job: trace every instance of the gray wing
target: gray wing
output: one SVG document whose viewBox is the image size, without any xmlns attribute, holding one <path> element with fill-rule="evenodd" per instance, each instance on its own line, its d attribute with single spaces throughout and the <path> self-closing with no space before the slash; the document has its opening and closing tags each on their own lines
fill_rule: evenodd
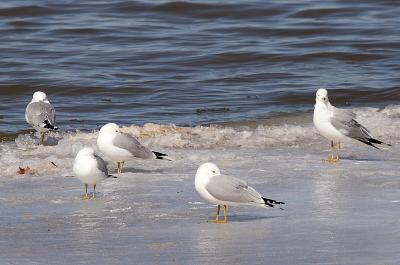
<svg viewBox="0 0 400 265">
<path fill-rule="evenodd" d="M 333 115 L 331 118 L 331 122 L 334 127 L 346 136 L 359 140 L 367 139 L 372 137 L 369 130 L 355 120 L 356 115 L 352 111 L 340 109 L 333 107 Z"/>
<path fill-rule="evenodd" d="M 96 159 L 97 163 L 97 168 L 107 176 L 108 176 L 108 171 L 106 162 L 99 156 L 96 154 L 94 154 L 94 158 Z"/>
<path fill-rule="evenodd" d="M 43 102 L 39 101 L 41 102 L 35 102 L 29 103 L 26 109 L 25 117 L 27 122 L 33 126 L 37 126 L 44 127 L 46 119 L 53 127 L 55 124 L 55 118 L 56 120 L 55 110 L 51 104 Z"/>
<path fill-rule="evenodd" d="M 331 105 L 330 105 L 335 115 L 339 118 L 347 120 L 354 119 L 356 118 L 356 114 L 351 110 L 347 109 L 342 109 L 335 107 Z"/>
<path fill-rule="evenodd" d="M 137 139 L 130 135 L 122 133 L 120 133 L 114 138 L 113 143 L 116 146 L 122 149 L 124 149 L 128 151 L 135 157 L 145 159 L 153 158 L 153 152 L 149 149 L 141 144 Z"/>
<path fill-rule="evenodd" d="M 214 197 L 219 200 L 232 202 L 239 203 L 263 203 L 263 201 L 260 194 L 251 187 L 246 184 L 246 182 L 236 178 L 224 175 L 219 175 L 211 178 L 210 182 L 206 186 L 206 190 Z"/>
</svg>

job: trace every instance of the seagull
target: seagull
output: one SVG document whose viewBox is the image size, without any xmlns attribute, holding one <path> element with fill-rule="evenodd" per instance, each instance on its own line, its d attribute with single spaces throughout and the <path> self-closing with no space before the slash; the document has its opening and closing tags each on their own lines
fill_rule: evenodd
<svg viewBox="0 0 400 265">
<path fill-rule="evenodd" d="M 318 89 L 316 93 L 316 102 L 314 110 L 313 121 L 315 126 L 321 135 L 328 139 L 330 141 L 331 149 L 331 156 L 325 161 L 332 163 L 338 162 L 340 154 L 339 153 L 341 148 L 340 141 L 346 138 L 351 138 L 378 149 L 374 144 L 382 144 L 392 146 L 374 138 L 368 129 L 359 123 L 356 119 L 356 114 L 350 110 L 336 108 L 329 103 L 328 92 L 326 89 Z M 335 143 L 337 143 L 338 150 L 336 156 L 334 156 Z"/>
<path fill-rule="evenodd" d="M 76 176 L 81 182 L 85 184 L 85 195 L 81 198 L 85 199 L 89 199 L 88 192 L 88 185 L 93 185 L 93 193 L 92 198 L 95 198 L 95 191 L 97 183 L 109 177 L 114 177 L 108 174 L 106 163 L 101 157 L 96 154 L 92 148 L 86 147 L 79 151 L 74 161 L 73 170 Z"/>
<path fill-rule="evenodd" d="M 251 187 L 244 181 L 237 178 L 221 174 L 219 168 L 214 163 L 208 162 L 201 165 L 198 169 L 195 178 L 195 187 L 198 193 L 208 202 L 217 205 L 216 218 L 208 221 L 212 223 L 227 223 L 227 206 L 234 206 L 245 205 L 267 207 L 273 207 L 280 204 L 284 204 L 286 203 L 262 197 L 258 192 Z M 223 206 L 224 214 L 224 220 L 219 220 L 219 214 L 221 206 Z"/>
<path fill-rule="evenodd" d="M 134 137 L 128 134 L 122 133 L 119 128 L 117 124 L 113 123 L 108 123 L 101 128 L 97 139 L 97 144 L 100 150 L 107 156 L 114 161 L 117 161 L 118 174 L 122 173 L 123 168 L 125 160 L 133 158 L 150 159 L 163 159 L 167 160 L 167 155 L 159 152 L 152 151 L 148 148 L 143 145 Z"/>
<path fill-rule="evenodd" d="M 37 131 L 41 134 L 41 143 L 43 144 L 45 133 L 50 130 L 55 130 L 59 129 L 55 125 L 56 116 L 54 108 L 49 101 L 46 94 L 40 91 L 36 91 L 33 95 L 31 102 L 27 105 L 25 114 L 25 118 L 28 123 Z"/>
</svg>

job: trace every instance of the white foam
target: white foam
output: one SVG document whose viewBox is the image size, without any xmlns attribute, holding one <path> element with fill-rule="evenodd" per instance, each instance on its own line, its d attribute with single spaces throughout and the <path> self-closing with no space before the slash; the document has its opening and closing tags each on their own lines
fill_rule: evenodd
<svg viewBox="0 0 400 265">
<path fill-rule="evenodd" d="M 311 145 L 319 141 L 326 141 L 316 131 L 311 122 L 307 124 L 260 125 L 254 128 L 247 127 L 235 128 L 227 126 L 209 126 L 181 127 L 174 125 L 146 124 L 142 126 L 132 125 L 121 129 L 135 136 L 144 144 L 155 150 L 173 154 L 175 149 L 186 149 L 195 150 L 198 152 L 187 152 L 185 156 L 176 158 L 194 161 L 203 161 L 199 155 L 202 150 L 226 148 L 239 148 L 245 150 L 252 148 L 265 148 L 285 146 L 298 146 Z M 34 171 L 28 176 L 49 175 L 67 176 L 73 175 L 72 170 L 73 159 L 79 150 L 85 145 L 98 151 L 96 141 L 98 132 L 77 132 L 58 132 L 49 134 L 51 146 L 36 145 L 37 139 L 29 135 L 19 135 L 15 142 L 1 142 L 0 146 L 2 154 L 0 160 L 0 171 L 3 176 L 22 176 L 17 173 L 19 167 L 29 167 Z M 353 109 L 358 115 L 358 120 L 369 129 L 376 138 L 393 144 L 400 139 L 400 106 L 390 105 L 383 109 L 373 108 L 367 108 Z M 312 114 L 304 114 L 309 115 L 310 122 L 312 119 Z M 213 157 L 213 152 L 205 155 Z M 114 163 L 110 163 L 111 168 L 115 167 Z M 226 151 L 226 155 L 235 156 Z M 304 116 L 299 119 L 304 121 Z M 214 155 L 218 156 L 219 151 Z"/>
<path fill-rule="evenodd" d="M 145 142 L 150 145 L 174 148 L 203 148 L 228 147 L 261 147 L 282 146 L 301 145 L 311 143 L 316 140 L 321 138 L 315 129 L 311 122 L 304 125 L 293 124 L 273 125 L 265 125 L 261 124 L 254 129 L 248 127 L 234 128 L 230 127 L 214 126 L 179 127 L 172 125 L 146 124 L 142 127 L 134 125 L 124 128 L 125 132 L 131 133 Z M 353 109 L 357 115 L 357 120 L 367 127 L 375 137 L 380 138 L 385 141 L 397 141 L 400 137 L 400 106 L 395 106 L 391 105 L 384 109 L 372 108 L 365 108 Z M 312 115 L 308 113 L 310 121 L 312 120 Z M 298 119 L 302 120 L 305 118 L 301 117 Z"/>
<path fill-rule="evenodd" d="M 274 146 L 301 144 L 306 139 L 312 139 L 317 136 L 312 126 L 287 125 L 277 126 L 271 126 L 259 125 L 256 129 L 246 128 L 238 128 L 215 126 L 198 126 L 190 128 L 186 127 L 179 127 L 172 125 L 147 124 L 143 127 L 133 125 L 124 129 L 125 132 L 131 133 L 147 142 L 148 145 L 153 146 L 151 145 L 174 148 L 204 148 L 227 147 L 251 147 Z"/>
</svg>

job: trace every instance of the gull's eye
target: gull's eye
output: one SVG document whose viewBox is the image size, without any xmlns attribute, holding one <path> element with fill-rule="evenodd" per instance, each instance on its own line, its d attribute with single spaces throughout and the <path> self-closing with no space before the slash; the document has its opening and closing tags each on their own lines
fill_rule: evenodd
<svg viewBox="0 0 400 265">
<path fill-rule="evenodd" d="M 214 170 L 211 172 L 216 173 L 216 171 Z"/>
</svg>

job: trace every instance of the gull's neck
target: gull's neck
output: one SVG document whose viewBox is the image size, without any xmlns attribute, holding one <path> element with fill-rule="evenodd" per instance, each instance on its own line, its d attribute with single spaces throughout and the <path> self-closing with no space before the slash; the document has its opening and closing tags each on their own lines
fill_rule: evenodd
<svg viewBox="0 0 400 265">
<path fill-rule="evenodd" d="M 205 186 L 209 183 L 211 176 L 201 173 L 198 173 L 197 175 L 196 173 L 195 180 L 195 184 L 196 188 L 200 187 L 204 187 Z"/>
<path fill-rule="evenodd" d="M 322 101 L 316 101 L 315 108 L 320 108 L 329 109 L 329 107 L 330 103 L 328 103 L 330 102 L 326 103 Z"/>
<path fill-rule="evenodd" d="M 333 110 L 334 108 L 333 104 L 332 106 L 331 103 L 328 101 L 326 105 L 329 110 Z"/>
<path fill-rule="evenodd" d="M 31 103 L 38 102 L 43 102 L 49 104 L 51 103 L 47 100 L 49 99 L 43 100 L 37 100 L 33 98 L 31 101 Z"/>
</svg>

